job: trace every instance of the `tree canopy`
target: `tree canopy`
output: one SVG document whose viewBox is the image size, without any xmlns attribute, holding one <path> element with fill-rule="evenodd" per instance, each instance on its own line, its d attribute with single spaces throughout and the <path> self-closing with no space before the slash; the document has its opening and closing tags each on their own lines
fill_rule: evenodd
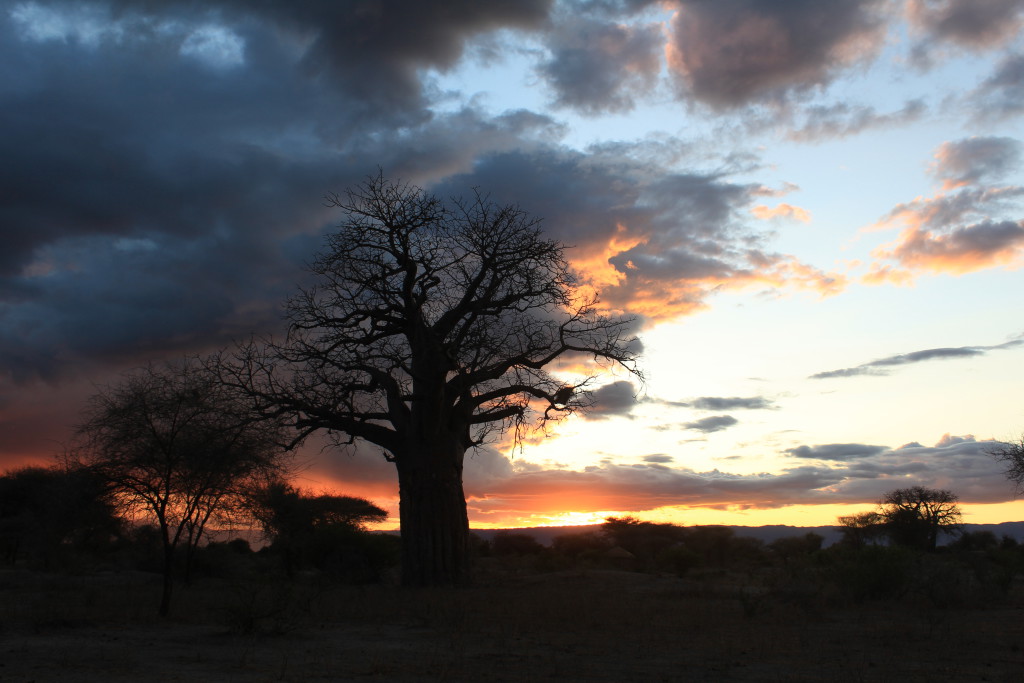
<svg viewBox="0 0 1024 683">
<path fill-rule="evenodd" d="M 892 541 L 901 545 L 917 547 L 928 550 L 935 550 L 939 532 L 952 533 L 961 527 L 962 516 L 958 503 L 958 497 L 949 490 L 913 486 L 908 488 L 896 489 L 885 494 L 879 504 L 879 514 Z"/>
<path fill-rule="evenodd" d="M 991 456 L 1005 465 L 1006 469 L 1005 474 L 1016 485 L 1018 493 L 1024 492 L 1024 434 L 1017 441 L 1002 442 L 988 451 Z"/>
<path fill-rule="evenodd" d="M 183 539 L 190 556 L 212 516 L 225 510 L 255 479 L 281 474 L 285 464 L 282 443 L 287 439 L 282 422 L 258 418 L 251 413 L 248 399 L 222 384 L 200 359 L 186 358 L 178 362 L 148 366 L 126 375 L 119 384 L 102 389 L 90 399 L 77 433 L 77 442 L 67 458 L 75 465 L 86 469 L 104 480 L 123 511 L 155 521 L 160 530 L 164 549 L 164 591 L 159 613 L 168 614 L 172 585 L 173 553 Z"/>
<path fill-rule="evenodd" d="M 419 188 L 386 179 L 380 173 L 342 196 L 330 195 L 327 204 L 343 212 L 342 223 L 310 266 L 316 282 L 287 301 L 288 336 L 243 345 L 221 363 L 222 379 L 254 396 L 267 416 L 285 417 L 304 435 L 324 429 L 341 443 L 368 442 L 379 447 L 398 471 L 403 551 L 403 581 L 408 584 L 464 583 L 468 578 L 468 524 L 462 478 L 464 452 L 505 429 L 544 424 L 588 405 L 587 387 L 601 368 L 594 365 L 569 384 L 546 368 L 558 358 L 617 364 L 638 375 L 631 319 L 599 312 L 597 296 L 578 286 L 559 242 L 543 237 L 539 221 L 515 205 L 497 205 L 478 192 L 469 200 L 445 201 Z"/>
</svg>

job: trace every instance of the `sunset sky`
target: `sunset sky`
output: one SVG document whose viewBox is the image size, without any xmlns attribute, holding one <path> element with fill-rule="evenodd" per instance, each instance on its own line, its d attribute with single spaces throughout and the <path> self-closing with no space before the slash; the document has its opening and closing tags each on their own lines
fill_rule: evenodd
<svg viewBox="0 0 1024 683">
<path fill-rule="evenodd" d="M 638 316 L 646 384 L 620 372 L 603 377 L 595 409 L 521 443 L 497 442 L 467 458 L 466 485 L 472 525 L 484 527 L 593 522 L 613 513 L 684 523 L 820 525 L 871 506 L 886 490 L 919 484 L 958 493 L 970 522 L 1024 521 L 1024 505 L 986 450 L 1024 429 L 1024 0 L 465 0 L 0 2 L 0 469 L 49 461 L 69 438 L 85 398 L 126 371 L 150 361 L 215 350 L 250 335 L 281 331 L 281 302 L 309 277 L 303 268 L 341 217 L 322 202 L 379 170 L 449 198 L 480 189 L 542 218 L 547 234 L 565 243 L 582 280 L 599 288 L 606 307 Z M 370 497 L 397 517 L 397 477 L 375 449 L 347 456 L 309 445 L 299 485 Z"/>
</svg>

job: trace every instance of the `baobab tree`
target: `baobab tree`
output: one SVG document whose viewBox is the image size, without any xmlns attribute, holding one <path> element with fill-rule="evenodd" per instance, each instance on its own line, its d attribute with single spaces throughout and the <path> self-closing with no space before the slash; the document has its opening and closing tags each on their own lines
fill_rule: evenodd
<svg viewBox="0 0 1024 683">
<path fill-rule="evenodd" d="M 341 196 L 329 195 L 327 205 L 342 210 L 342 223 L 310 266 L 316 283 L 286 301 L 288 332 L 283 340 L 252 341 L 221 357 L 221 380 L 248 393 L 267 416 L 286 416 L 303 436 L 322 429 L 344 445 L 361 441 L 376 445 L 396 467 L 399 484 L 403 584 L 410 585 L 463 584 L 469 580 L 468 518 L 463 486 L 464 453 L 506 429 L 517 430 L 561 418 L 588 404 L 586 386 L 606 364 L 618 364 L 637 376 L 635 339 L 631 335 L 632 319 L 599 313 L 596 295 L 578 286 L 565 258 L 563 245 L 542 235 L 539 221 L 514 205 L 498 205 L 476 192 L 471 200 L 445 201 L 419 188 L 376 175 Z M 552 361 L 570 356 L 578 366 L 597 361 L 571 385 L 546 371 Z"/>
</svg>

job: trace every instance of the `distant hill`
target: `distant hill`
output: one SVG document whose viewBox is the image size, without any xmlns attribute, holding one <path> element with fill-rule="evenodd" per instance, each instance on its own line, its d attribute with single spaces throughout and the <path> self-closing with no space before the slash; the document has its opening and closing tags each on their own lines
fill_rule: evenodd
<svg viewBox="0 0 1024 683">
<path fill-rule="evenodd" d="M 781 538 L 799 536 L 809 533 L 814 533 L 824 537 L 824 546 L 831 545 L 840 539 L 841 535 L 836 526 L 801 527 L 785 525 L 768 525 L 755 527 L 747 526 L 730 526 L 738 537 L 751 537 L 762 541 L 767 544 Z M 564 534 L 600 531 L 601 525 L 494 529 L 473 529 L 472 533 L 490 541 L 494 535 L 503 531 L 528 534 L 544 545 L 550 545 L 553 538 Z M 965 531 L 992 531 L 998 539 L 1005 535 L 1015 539 L 1019 542 L 1024 542 L 1024 521 L 993 524 L 965 524 Z M 944 536 L 945 541 L 951 540 L 950 536 Z"/>
</svg>

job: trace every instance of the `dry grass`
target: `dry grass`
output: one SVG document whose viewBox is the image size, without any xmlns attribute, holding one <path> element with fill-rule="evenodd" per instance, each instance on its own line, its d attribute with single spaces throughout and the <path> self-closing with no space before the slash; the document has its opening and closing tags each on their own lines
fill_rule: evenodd
<svg viewBox="0 0 1024 683">
<path fill-rule="evenodd" d="M 289 584 L 260 579 L 232 582 L 207 580 L 177 593 L 173 618 L 163 622 L 154 617 L 160 582 L 148 574 L 127 573 L 93 577 L 64 577 L 0 571 L 0 681 L 397 681 L 936 681 L 940 680 L 1017 681 L 1024 669 L 1024 612 L 1021 600 L 1011 597 L 994 606 L 946 610 L 905 601 L 898 604 L 843 604 L 809 591 L 772 592 L 741 576 L 722 575 L 701 579 L 594 570 L 543 574 L 491 575 L 469 590 L 409 590 L 381 585 L 358 587 L 301 582 Z"/>
</svg>

